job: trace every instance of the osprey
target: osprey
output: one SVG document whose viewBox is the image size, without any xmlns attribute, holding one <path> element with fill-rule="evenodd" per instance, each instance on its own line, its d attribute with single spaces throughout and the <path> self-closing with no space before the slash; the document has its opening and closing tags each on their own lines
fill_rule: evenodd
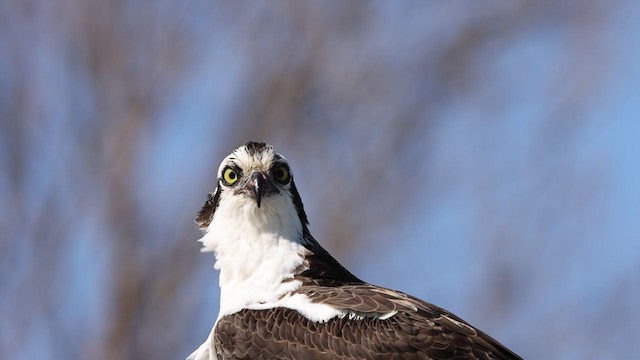
<svg viewBox="0 0 640 360">
<path fill-rule="evenodd" d="M 217 188 L 208 197 L 195 221 L 204 234 L 200 240 L 204 251 L 215 251 L 215 268 L 220 271 L 220 312 L 208 339 L 187 358 L 192 360 L 231 359 L 521 359 L 517 355 L 489 336 L 448 311 L 401 292 L 366 283 L 351 273 L 322 248 L 309 232 L 307 218 L 287 160 L 269 145 L 261 142 L 249 142 L 235 150 L 222 161 L 218 171 Z"/>
</svg>

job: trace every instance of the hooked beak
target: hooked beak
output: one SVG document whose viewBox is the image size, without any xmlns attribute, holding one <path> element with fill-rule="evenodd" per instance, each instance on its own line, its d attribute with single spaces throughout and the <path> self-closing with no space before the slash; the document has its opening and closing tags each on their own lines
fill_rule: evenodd
<svg viewBox="0 0 640 360">
<path fill-rule="evenodd" d="M 269 187 L 269 185 L 266 177 L 264 173 L 258 172 L 254 172 L 251 176 L 245 188 L 253 193 L 256 200 L 257 207 L 259 208 L 261 204 L 261 200 L 263 196 L 267 191 Z"/>
</svg>

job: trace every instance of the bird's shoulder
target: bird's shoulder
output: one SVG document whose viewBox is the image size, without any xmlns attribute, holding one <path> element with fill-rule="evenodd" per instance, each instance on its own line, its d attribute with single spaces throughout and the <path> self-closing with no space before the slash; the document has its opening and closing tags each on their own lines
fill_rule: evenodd
<svg viewBox="0 0 640 360">
<path fill-rule="evenodd" d="M 362 358 L 392 358 L 396 356 L 406 359 L 451 359 L 455 358 L 476 359 L 521 359 L 497 341 L 446 310 L 401 292 L 365 283 L 341 282 L 334 280 L 329 286 L 325 280 L 318 283 L 309 281 L 294 292 L 306 296 L 310 302 L 331 306 L 343 312 L 345 316 L 332 318 L 325 322 L 312 321 L 293 309 L 278 307 L 261 310 L 244 309 L 237 313 L 221 318 L 216 328 L 216 339 L 221 358 L 239 358 L 261 354 L 277 358 L 322 358 L 323 354 L 331 354 L 333 358 L 355 359 Z"/>
<path fill-rule="evenodd" d="M 361 317 L 369 317 L 381 320 L 383 324 L 398 328 L 405 332 L 409 337 L 413 336 L 411 341 L 424 341 L 422 344 L 433 350 L 439 346 L 454 348 L 459 347 L 458 353 L 464 348 L 470 351 L 477 351 L 479 355 L 486 353 L 488 358 L 507 359 L 516 359 L 520 358 L 496 340 L 468 323 L 456 315 L 440 307 L 400 291 L 365 283 L 345 283 L 333 282 L 327 286 L 326 281 L 315 282 L 309 281 L 295 291 L 306 295 L 312 303 L 322 303 Z"/>
</svg>

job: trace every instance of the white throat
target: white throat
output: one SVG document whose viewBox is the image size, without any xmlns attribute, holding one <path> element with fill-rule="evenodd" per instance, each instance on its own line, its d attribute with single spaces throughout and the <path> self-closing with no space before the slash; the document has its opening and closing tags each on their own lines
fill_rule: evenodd
<svg viewBox="0 0 640 360">
<path fill-rule="evenodd" d="M 264 200 L 259 209 L 253 199 L 226 191 L 221 194 L 219 205 L 205 235 L 201 239 L 205 251 L 214 251 L 216 258 L 215 268 L 220 271 L 220 282 L 221 293 L 219 318 L 246 308 L 255 309 L 269 307 L 287 294 L 300 286 L 300 282 L 292 280 L 295 270 L 303 264 L 305 254 L 309 252 L 302 244 L 302 227 L 295 208 L 290 198 L 284 194 L 275 194 Z"/>
</svg>

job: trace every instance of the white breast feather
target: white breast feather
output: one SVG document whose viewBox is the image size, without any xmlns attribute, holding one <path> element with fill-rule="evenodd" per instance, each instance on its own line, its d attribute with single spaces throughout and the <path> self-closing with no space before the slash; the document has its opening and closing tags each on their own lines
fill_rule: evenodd
<svg viewBox="0 0 640 360">
<path fill-rule="evenodd" d="M 220 270 L 221 301 L 220 316 L 228 315 L 252 305 L 273 302 L 301 285 L 298 283 L 284 280 L 290 279 L 295 269 L 303 264 L 304 256 L 308 251 L 296 239 L 301 238 L 302 228 L 295 209 L 290 199 L 286 199 L 286 194 L 275 194 L 264 200 L 261 208 L 257 208 L 253 199 L 247 197 L 234 195 L 231 191 L 226 191 L 221 194 L 219 206 L 205 236 L 200 240 L 204 247 L 203 251 L 214 251 L 216 258 L 215 268 Z"/>
</svg>

